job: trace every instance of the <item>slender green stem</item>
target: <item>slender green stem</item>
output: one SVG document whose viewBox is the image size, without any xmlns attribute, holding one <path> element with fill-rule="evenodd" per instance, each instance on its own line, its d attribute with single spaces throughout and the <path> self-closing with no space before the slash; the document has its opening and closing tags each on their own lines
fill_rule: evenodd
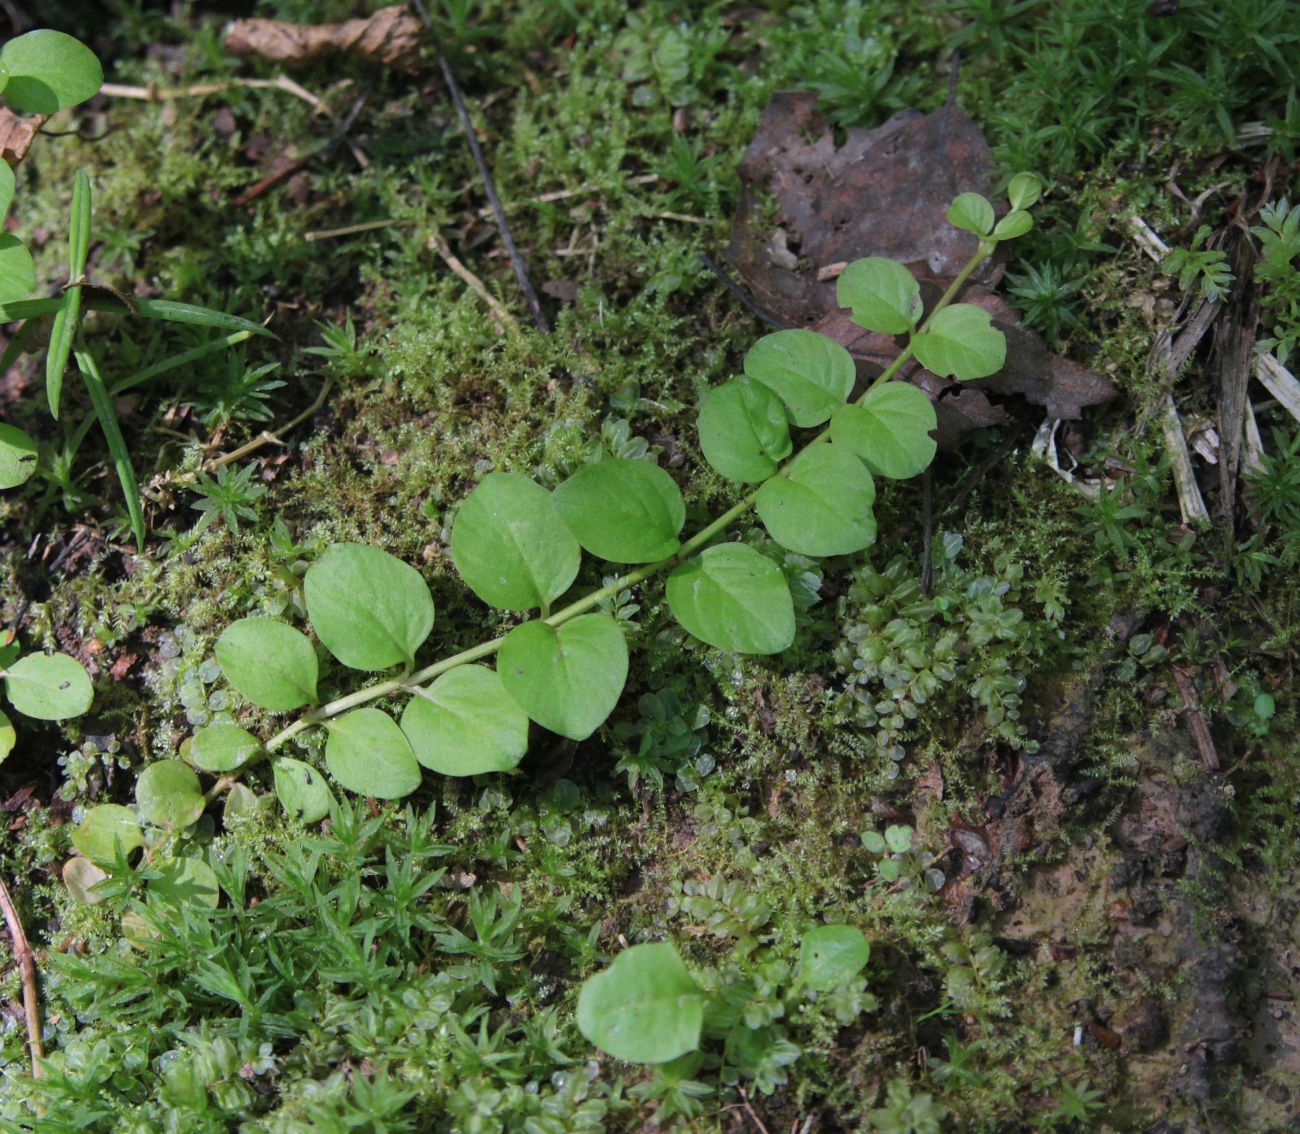
<svg viewBox="0 0 1300 1134">
<path fill-rule="evenodd" d="M 268 752 L 312 726 L 329 720 L 349 710 L 394 693 L 409 692 L 460 665 L 472 662 L 496 653 L 506 638 L 501 636 L 452 655 L 404 677 L 378 683 L 317 707 L 270 738 L 264 747 Z M 674 555 L 658 562 L 637 568 L 553 613 L 542 607 L 541 620 L 553 627 L 560 626 L 618 593 L 682 562 L 705 547 L 754 506 L 759 492 L 755 489 L 681 545 Z M 938 312 L 951 303 L 973 271 L 987 258 L 994 245 L 982 241 L 978 251 L 964 267 L 934 307 L 917 333 L 923 333 Z M 892 378 L 913 355 L 913 344 L 909 343 L 857 401 L 860 405 L 875 387 Z M 808 445 L 827 442 L 831 434 L 828 427 L 811 440 Z M 782 475 L 789 466 L 790 461 L 775 475 Z"/>
</svg>

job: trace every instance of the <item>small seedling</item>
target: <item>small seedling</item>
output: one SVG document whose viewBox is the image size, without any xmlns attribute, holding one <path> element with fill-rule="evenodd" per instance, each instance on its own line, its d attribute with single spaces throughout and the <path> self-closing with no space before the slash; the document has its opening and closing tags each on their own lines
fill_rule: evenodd
<svg viewBox="0 0 1300 1134">
<path fill-rule="evenodd" d="M 20 714 L 38 720 L 59 721 L 82 715 L 89 709 L 93 695 L 91 680 L 82 664 L 70 655 L 34 653 L 23 656 L 11 630 L 0 633 L 0 679 L 11 707 Z M 15 727 L 6 713 L 0 710 L 0 763 L 11 753 L 17 738 Z"/>
</svg>

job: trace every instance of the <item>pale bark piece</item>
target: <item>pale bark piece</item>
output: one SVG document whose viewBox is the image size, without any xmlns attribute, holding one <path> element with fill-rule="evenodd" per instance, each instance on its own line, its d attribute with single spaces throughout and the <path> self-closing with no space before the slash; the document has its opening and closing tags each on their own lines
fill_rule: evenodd
<svg viewBox="0 0 1300 1134">
<path fill-rule="evenodd" d="M 238 55 L 255 55 L 293 66 L 306 66 L 339 53 L 353 53 L 384 64 L 405 69 L 413 66 L 418 56 L 423 33 L 419 20 L 406 5 L 395 5 L 381 9 L 368 18 L 350 20 L 340 24 L 307 25 L 269 19 L 246 19 L 233 22 L 226 33 L 226 48 Z"/>
</svg>

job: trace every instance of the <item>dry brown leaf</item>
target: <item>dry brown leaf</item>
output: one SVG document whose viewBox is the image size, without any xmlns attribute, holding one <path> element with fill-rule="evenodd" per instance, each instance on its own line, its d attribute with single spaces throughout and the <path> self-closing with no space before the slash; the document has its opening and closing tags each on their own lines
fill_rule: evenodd
<svg viewBox="0 0 1300 1134">
<path fill-rule="evenodd" d="M 977 238 L 948 224 L 944 215 L 953 198 L 965 191 L 993 197 L 994 175 L 990 148 L 976 124 L 952 101 L 929 115 L 905 110 L 876 129 L 849 129 L 841 145 L 815 112 L 816 94 L 779 92 L 771 99 L 739 170 L 742 188 L 727 256 L 759 304 L 789 326 L 808 326 L 835 339 L 852 352 L 864 380 L 876 376 L 898 355 L 900 340 L 861 329 L 837 303 L 835 278 L 841 265 L 870 255 L 904 262 L 918 279 L 926 306 L 934 303 L 977 249 Z M 1005 420 L 1001 399 L 1015 394 L 1041 406 L 1055 418 L 1076 419 L 1085 407 L 1111 398 L 1117 392 L 1104 377 L 1051 353 L 1047 346 L 994 291 L 1003 273 L 996 257 L 977 271 L 959 298 L 988 310 L 1008 339 L 1007 366 L 992 377 L 959 384 L 930 373 L 913 361 L 898 375 L 925 390 L 936 403 L 939 445 L 952 449 L 964 433 Z"/>
<path fill-rule="evenodd" d="M 34 138 L 48 119 L 48 115 L 19 116 L 7 107 L 0 107 L 0 157 L 12 167 L 16 167 L 22 161 Z"/>
<path fill-rule="evenodd" d="M 405 68 L 413 65 L 421 46 L 422 26 L 407 5 L 395 5 L 381 9 L 368 18 L 350 20 L 340 24 L 307 25 L 269 19 L 246 19 L 233 22 L 226 33 L 226 48 L 238 55 L 256 55 L 294 66 L 306 66 L 338 53 L 353 53 L 387 65 Z"/>
</svg>

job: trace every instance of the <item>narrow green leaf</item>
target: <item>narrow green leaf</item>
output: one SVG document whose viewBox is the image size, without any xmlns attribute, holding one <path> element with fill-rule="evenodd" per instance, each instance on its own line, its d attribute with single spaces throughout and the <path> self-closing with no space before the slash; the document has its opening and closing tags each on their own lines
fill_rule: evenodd
<svg viewBox="0 0 1300 1134">
<path fill-rule="evenodd" d="M 231 332 L 242 331 L 274 339 L 279 337 L 258 323 L 209 308 L 167 300 L 157 300 L 134 297 L 132 301 L 136 314 L 142 317 L 157 319 L 184 325 L 207 327 Z M 98 309 L 127 311 L 126 305 L 111 296 L 104 296 L 97 293 L 91 306 Z"/>
<path fill-rule="evenodd" d="M 814 928 L 805 935 L 801 944 L 798 976 L 804 986 L 814 990 L 832 990 L 841 986 L 858 975 L 868 962 L 870 955 L 869 943 L 860 929 L 849 925 L 833 924 Z"/>
<path fill-rule="evenodd" d="M 460 507 L 453 524 L 451 546 L 456 567 L 470 589 L 487 604 L 503 609 L 522 610 L 545 606 L 565 592 L 576 577 L 581 557 L 580 545 L 552 508 L 550 493 L 525 476 L 509 473 L 492 473 L 485 476 Z"/>
<path fill-rule="evenodd" d="M 315 702 L 318 665 L 315 650 L 307 637 L 286 623 L 265 617 L 239 619 L 224 630 L 215 646 L 216 659 L 227 681 L 246 699 L 263 708 L 278 712 L 289 711 Z"/>
<path fill-rule="evenodd" d="M 0 233 L 0 302 L 9 303 L 22 300 L 35 287 L 35 266 L 31 254 L 23 243 L 13 233 Z"/>
<path fill-rule="evenodd" d="M 184 828 L 197 821 L 205 809 L 206 803 L 197 775 L 188 765 L 176 759 L 163 759 L 147 766 L 137 780 L 135 794 L 140 815 L 148 822 L 168 828 Z"/>
<path fill-rule="evenodd" d="M 110 451 L 122 490 L 137 548 L 143 550 L 145 539 L 145 530 L 141 498 L 127 447 L 114 411 L 111 399 L 93 358 L 87 352 L 75 351 L 75 357 L 91 398 L 94 410 Z"/>
<path fill-rule="evenodd" d="M 300 822 L 308 824 L 317 822 L 329 814 L 331 796 L 325 780 L 313 767 L 296 759 L 281 757 L 276 760 L 273 769 L 275 791 L 286 813 Z"/>
<path fill-rule="evenodd" d="M 2 763 L 12 751 L 16 742 L 16 731 L 8 715 L 0 710 L 0 763 Z"/>
<path fill-rule="evenodd" d="M 461 665 L 443 674 L 424 690 L 417 690 L 404 710 L 400 724 L 420 765 L 448 776 L 469 776 L 509 770 L 517 766 L 526 752 L 528 739 L 528 717 L 506 690 L 498 674 L 480 665 Z"/>
<path fill-rule="evenodd" d="M 947 210 L 947 219 L 953 225 L 981 237 L 987 236 L 993 228 L 995 213 L 989 201 L 978 193 L 963 193 L 954 200 Z"/>
<path fill-rule="evenodd" d="M 48 115 L 76 105 L 92 97 L 103 83 L 102 68 L 94 53 L 74 37 L 50 29 L 39 29 L 11 39 L 0 49 L 0 63 L 9 73 L 3 96 L 11 105 L 23 113 Z"/>
<path fill-rule="evenodd" d="M 88 258 L 91 229 L 91 215 L 92 195 L 90 177 L 82 170 L 77 170 L 74 175 L 74 182 L 69 226 L 70 280 L 75 282 L 84 277 Z"/>
<path fill-rule="evenodd" d="M 685 505 L 679 488 L 668 473 L 649 461 L 607 458 L 585 466 L 554 490 L 552 506 L 581 546 L 592 554 L 614 563 L 635 564 L 658 562 L 673 555 L 681 544 L 678 537 L 685 520 Z"/>
<path fill-rule="evenodd" d="M 747 545 L 730 543 L 712 547 L 675 569 L 667 580 L 666 591 L 670 609 L 679 623 L 691 634 L 715 648 L 749 654 L 775 654 L 791 646 L 795 632 L 793 601 L 783 573 L 775 563 Z"/>
<path fill-rule="evenodd" d="M 1001 219 L 994 229 L 992 235 L 995 240 L 1002 241 L 1013 239 L 1024 235 L 1031 230 L 1033 223 L 1033 216 L 1024 210 L 1013 210 Z"/>
<path fill-rule="evenodd" d="M 698 420 L 698 434 L 703 454 L 711 466 L 724 477 L 746 483 L 761 481 L 772 475 L 792 450 L 787 416 L 782 402 L 770 389 L 747 377 L 731 380 L 707 393 L 701 403 Z"/>
<path fill-rule="evenodd" d="M 27 433 L 11 425 L 0 423 L 0 489 L 10 489 L 25 483 L 36 471 L 38 451 L 36 444 Z"/>
<path fill-rule="evenodd" d="M 623 633 L 613 618 L 603 614 L 586 614 L 555 628 L 537 619 L 518 626 L 507 635 L 498 654 L 498 672 L 506 690 L 531 718 L 551 731 L 575 740 L 584 740 L 602 724 L 616 706 L 625 684 L 628 668 L 628 651 Z"/>
<path fill-rule="evenodd" d="M 209 355 L 229 348 L 248 340 L 253 334 L 248 331 L 238 331 L 161 360 L 113 383 L 110 391 L 113 397 L 117 397 L 128 390 L 161 375 L 190 365 Z M 197 368 L 192 368 L 187 375 L 179 376 L 182 382 L 202 372 Z"/>
<path fill-rule="evenodd" d="M 930 465 L 938 447 L 931 433 L 937 426 L 936 412 L 929 398 L 922 390 L 906 382 L 891 381 L 870 391 L 863 403 L 844 407 L 832 419 L 830 429 L 833 443 L 851 451 L 863 460 L 872 473 L 894 479 L 904 479 L 917 475 Z"/>
<path fill-rule="evenodd" d="M 800 554 L 818 557 L 853 553 L 873 544 L 877 530 L 872 508 L 875 497 L 874 481 L 862 461 L 849 450 L 833 444 L 814 444 L 799 454 L 783 473 L 770 479 L 759 488 L 755 508 L 767 531 L 778 544 Z"/>
<path fill-rule="evenodd" d="M 92 683 L 84 667 L 70 655 L 59 653 L 49 655 L 36 653 L 22 657 L 3 672 L 8 697 L 16 711 L 34 719 L 54 721 L 67 719 L 84 714 L 89 709 L 93 696 Z"/>
<path fill-rule="evenodd" d="M 849 264 L 837 281 L 837 302 L 840 307 L 851 309 L 853 321 L 870 330 L 895 335 L 912 332 L 923 310 L 918 283 L 910 271 L 895 260 L 879 257 L 868 257 Z"/>
<path fill-rule="evenodd" d="M 55 313 L 46 358 L 46 393 L 51 415 L 58 420 L 62 385 L 68 361 L 71 356 L 80 318 L 82 287 L 74 284 L 66 290 Z"/>
<path fill-rule="evenodd" d="M 434 605 L 428 586 L 417 570 L 381 549 L 354 543 L 332 544 L 306 572 L 304 590 L 307 611 L 319 639 L 339 661 L 351 668 L 372 671 L 412 662 L 416 651 L 430 633 L 434 620 Z"/>
<path fill-rule="evenodd" d="M 12 202 L 16 187 L 16 178 L 12 168 L 5 161 L 0 161 L 0 221 L 3 221 Z"/>
<path fill-rule="evenodd" d="M 237 770 L 262 753 L 261 743 L 253 734 L 235 724 L 216 724 L 200 728 L 179 747 L 181 756 L 199 769 L 213 773 L 225 773 Z"/>
<path fill-rule="evenodd" d="M 702 1029 L 705 996 L 670 943 L 661 942 L 635 945 L 624 950 L 605 971 L 590 977 L 581 988 L 577 1008 L 578 1028 L 589 1041 L 615 1057 L 629 1062 L 666 1063 L 698 1048 Z"/>
<path fill-rule="evenodd" d="M 913 341 L 916 356 L 923 366 L 939 376 L 951 376 L 961 380 L 970 380 L 994 374 L 1004 366 L 1006 355 L 1006 337 L 992 325 L 990 314 L 981 308 L 966 304 L 956 304 L 939 311 L 934 317 L 926 333 L 917 335 Z"/>
<path fill-rule="evenodd" d="M 195 857 L 177 857 L 166 860 L 154 868 L 160 872 L 159 876 L 150 880 L 147 889 L 149 895 L 175 906 L 194 906 L 199 908 L 216 909 L 219 903 L 220 892 L 215 873 L 207 863 Z"/>
<path fill-rule="evenodd" d="M 785 405 L 793 422 L 800 427 L 816 426 L 825 422 L 850 394 L 857 374 L 853 360 L 845 348 L 828 337 L 809 330 L 795 329 L 779 331 L 760 338 L 746 354 L 744 368 L 747 375 L 771 389 Z"/>
<path fill-rule="evenodd" d="M 70 838 L 75 848 L 93 862 L 101 866 L 112 865 L 119 854 L 127 855 L 144 844 L 143 832 L 133 812 L 127 807 L 115 804 L 101 804 L 88 809 Z"/>
<path fill-rule="evenodd" d="M 414 792 L 421 783 L 421 772 L 406 736 L 390 716 L 376 708 L 359 708 L 325 724 L 328 734 L 325 752 L 326 764 L 331 774 L 341 786 L 360 795 L 383 799 L 401 798 Z"/>
</svg>

